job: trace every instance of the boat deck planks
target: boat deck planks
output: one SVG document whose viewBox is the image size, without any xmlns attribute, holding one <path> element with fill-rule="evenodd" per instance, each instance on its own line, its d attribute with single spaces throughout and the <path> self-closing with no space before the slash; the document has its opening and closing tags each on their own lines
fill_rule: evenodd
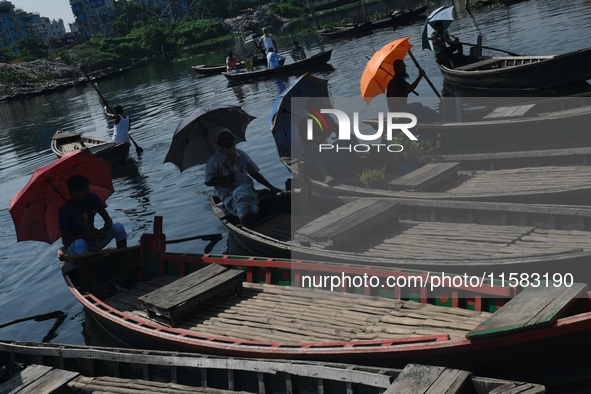
<svg viewBox="0 0 591 394">
<path fill-rule="evenodd" d="M 29 393 L 33 394 L 54 393 L 73 379 L 80 375 L 76 372 L 72 372 L 41 365 L 32 364 L 0 385 L 0 393 L 14 393 L 25 394 Z"/>
<path fill-rule="evenodd" d="M 235 295 L 231 292 L 213 297 L 201 304 L 199 310 L 192 313 L 178 328 L 206 334 L 252 340 L 267 339 L 280 342 L 339 341 L 351 341 L 363 339 L 385 339 L 439 335 L 449 335 L 453 338 L 461 338 L 489 317 L 490 313 L 455 309 L 392 299 L 369 297 L 360 297 L 346 293 L 338 294 L 272 285 L 244 283 L 244 293 Z M 122 291 L 106 300 L 107 304 L 132 314 L 139 319 L 149 320 L 146 312 L 138 308 L 138 294 L 150 292 L 153 287 L 143 284 L 132 289 Z M 174 284 L 172 276 L 157 282 L 163 285 L 167 282 Z"/>
<path fill-rule="evenodd" d="M 390 201 L 379 201 L 371 199 L 357 199 L 333 210 L 307 224 L 299 229 L 295 233 L 295 239 L 301 242 L 313 242 L 328 246 L 334 246 L 357 240 L 364 232 L 385 221 L 392 223 L 397 223 L 397 204 Z"/>
<path fill-rule="evenodd" d="M 573 303 L 575 299 L 586 291 L 588 285 L 576 282 L 572 287 L 559 286 L 561 287 L 547 286 L 526 288 L 496 313 L 468 334 L 467 338 L 474 340 L 504 335 L 518 331 L 529 330 L 550 325 L 558 319 L 561 313 Z"/>
<path fill-rule="evenodd" d="M 446 162 L 442 163 L 429 163 L 409 173 L 399 177 L 389 182 L 388 185 L 391 190 L 404 190 L 423 191 L 445 179 L 454 176 L 460 168 L 460 163 L 456 162 Z"/>
<path fill-rule="evenodd" d="M 442 393 L 451 394 L 460 393 L 468 383 L 471 374 L 470 372 L 442 367 L 418 365 L 419 364 L 408 364 L 403 370 L 393 383 L 383 394 L 431 394 Z"/>
</svg>

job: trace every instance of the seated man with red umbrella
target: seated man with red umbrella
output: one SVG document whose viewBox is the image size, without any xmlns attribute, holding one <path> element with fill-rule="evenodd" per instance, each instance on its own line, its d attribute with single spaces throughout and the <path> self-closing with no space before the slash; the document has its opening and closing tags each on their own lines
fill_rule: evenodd
<svg viewBox="0 0 591 394">
<path fill-rule="evenodd" d="M 68 179 L 67 184 L 71 198 L 63 204 L 59 211 L 59 225 L 66 254 L 70 255 L 101 250 L 115 237 L 117 248 L 127 247 L 127 234 L 122 224 L 113 222 L 105 208 L 105 203 L 94 193 L 90 192 L 88 179 L 81 175 L 74 175 Z M 95 227 L 94 218 L 97 212 L 103 218 L 104 224 L 100 230 Z"/>
</svg>

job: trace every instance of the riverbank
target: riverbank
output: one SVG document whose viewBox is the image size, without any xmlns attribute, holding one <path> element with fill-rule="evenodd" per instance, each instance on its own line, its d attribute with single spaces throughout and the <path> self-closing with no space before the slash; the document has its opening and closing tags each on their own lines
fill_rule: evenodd
<svg viewBox="0 0 591 394">
<path fill-rule="evenodd" d="M 88 82 L 81 70 L 73 66 L 60 61 L 40 60 L 29 62 L 24 62 L 13 64 L 0 63 L 0 103 L 18 98 L 29 97 L 37 95 L 65 89 Z M 111 67 L 97 71 L 92 72 L 92 79 L 97 80 L 112 75 L 121 73 L 132 69 L 131 65 L 128 67 Z"/>
</svg>

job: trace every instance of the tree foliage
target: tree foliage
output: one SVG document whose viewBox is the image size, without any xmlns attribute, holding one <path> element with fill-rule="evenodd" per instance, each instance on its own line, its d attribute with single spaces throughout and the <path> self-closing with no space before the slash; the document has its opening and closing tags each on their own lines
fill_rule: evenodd
<svg viewBox="0 0 591 394">
<path fill-rule="evenodd" d="M 24 37 L 20 39 L 16 42 L 14 46 L 18 51 L 20 56 L 23 60 L 28 61 L 42 58 L 46 57 L 48 53 L 45 44 L 40 40 L 38 38 L 29 36 L 30 37 Z"/>
</svg>

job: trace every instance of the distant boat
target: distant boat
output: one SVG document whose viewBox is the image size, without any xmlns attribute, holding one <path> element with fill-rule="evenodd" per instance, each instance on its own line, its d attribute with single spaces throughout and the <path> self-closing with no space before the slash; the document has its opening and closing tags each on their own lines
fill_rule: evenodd
<svg viewBox="0 0 591 394">
<path fill-rule="evenodd" d="M 371 27 L 371 22 L 366 22 L 360 24 L 356 23 L 342 26 L 336 26 L 321 30 L 317 30 L 317 33 L 321 40 L 326 40 L 344 38 L 349 38 L 353 37 L 357 38 L 373 34 Z"/>
<path fill-rule="evenodd" d="M 94 137 L 72 132 L 66 132 L 58 130 L 52 138 L 51 145 L 51 150 L 55 153 L 58 158 L 77 150 L 84 150 L 91 155 L 95 156 L 118 163 L 126 161 L 129 156 L 130 143 L 128 142 L 117 144 L 106 138 Z"/>
<path fill-rule="evenodd" d="M 205 76 L 216 75 L 221 73 L 226 72 L 227 68 L 226 64 L 220 64 L 216 65 L 204 65 L 190 66 L 197 74 Z M 263 58 L 256 58 L 253 64 L 256 65 L 266 65 L 267 61 Z M 237 62 L 237 68 L 245 68 L 246 66 L 243 61 Z"/>
<path fill-rule="evenodd" d="M 282 66 L 273 69 L 263 68 L 256 70 L 243 72 L 231 73 L 226 72 L 222 73 L 229 81 L 244 81 L 252 79 L 271 77 L 279 75 L 287 75 L 300 72 L 302 70 L 325 66 L 331 57 L 332 49 L 319 53 L 305 59 L 290 63 L 286 63 Z"/>
<path fill-rule="evenodd" d="M 420 15 L 425 13 L 427 9 L 427 5 L 404 12 L 398 12 L 386 17 L 371 21 L 371 29 L 375 31 L 375 30 L 392 27 L 395 28 L 398 26 L 411 24 L 412 23 L 419 19 Z"/>
<path fill-rule="evenodd" d="M 496 56 L 484 58 L 478 61 L 452 68 L 436 62 L 437 66 L 446 82 L 472 88 L 499 89 L 519 88 L 524 89 L 537 88 L 548 88 L 578 83 L 591 79 L 591 47 L 559 55 L 533 56 Z"/>
</svg>

